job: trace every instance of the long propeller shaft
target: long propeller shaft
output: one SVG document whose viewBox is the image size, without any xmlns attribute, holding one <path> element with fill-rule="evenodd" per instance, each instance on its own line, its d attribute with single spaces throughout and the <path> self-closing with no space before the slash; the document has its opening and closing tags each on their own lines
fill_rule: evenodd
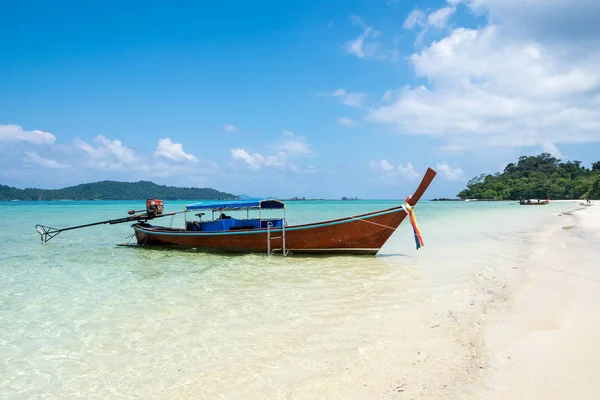
<svg viewBox="0 0 600 400">
<path fill-rule="evenodd" d="M 36 230 L 40 235 L 41 242 L 47 242 L 57 235 L 62 232 L 88 227 L 105 224 L 117 224 L 136 221 L 144 221 L 178 214 L 181 212 L 170 212 L 172 213 L 160 214 L 147 214 L 149 213 L 131 215 L 127 217 L 102 221 L 59 229 L 42 225 L 35 225 Z"/>
</svg>

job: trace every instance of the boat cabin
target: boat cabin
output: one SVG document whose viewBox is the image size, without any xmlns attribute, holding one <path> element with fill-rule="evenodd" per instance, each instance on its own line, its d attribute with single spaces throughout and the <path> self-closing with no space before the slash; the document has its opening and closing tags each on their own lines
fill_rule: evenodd
<svg viewBox="0 0 600 400">
<path fill-rule="evenodd" d="M 282 227 L 285 223 L 285 205 L 282 201 L 273 199 L 268 199 L 264 200 L 246 201 L 202 202 L 186 206 L 185 210 L 186 212 L 186 231 L 199 231 L 210 232 L 259 229 L 275 228 Z M 261 210 L 283 210 L 283 216 L 280 218 L 262 218 Z M 199 219 L 191 221 L 187 219 L 187 212 L 202 211 L 195 214 Z M 254 213 L 258 212 L 258 216 L 251 218 L 250 211 Z M 206 215 L 210 213 L 210 220 Z"/>
</svg>

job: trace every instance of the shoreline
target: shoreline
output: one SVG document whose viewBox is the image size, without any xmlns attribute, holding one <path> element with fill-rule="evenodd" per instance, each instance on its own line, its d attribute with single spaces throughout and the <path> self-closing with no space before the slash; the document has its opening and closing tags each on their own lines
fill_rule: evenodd
<svg viewBox="0 0 600 400">
<path fill-rule="evenodd" d="M 495 315 L 485 325 L 482 339 L 485 345 L 487 364 L 482 377 L 481 398 L 508 399 L 563 399 L 567 398 L 588 399 L 596 398 L 600 386 L 595 373 L 600 367 L 600 347 L 597 339 L 600 335 L 600 318 L 596 312 L 600 306 L 600 272 L 598 261 L 600 237 L 600 207 L 577 207 L 561 214 L 553 221 L 549 221 L 540 235 L 540 242 L 533 246 L 527 261 L 529 278 L 515 291 L 512 297 L 495 309 Z"/>
</svg>

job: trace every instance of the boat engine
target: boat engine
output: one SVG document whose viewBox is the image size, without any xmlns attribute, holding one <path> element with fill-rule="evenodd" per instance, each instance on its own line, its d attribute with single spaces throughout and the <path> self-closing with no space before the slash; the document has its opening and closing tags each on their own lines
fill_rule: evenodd
<svg viewBox="0 0 600 400">
<path fill-rule="evenodd" d="M 164 204 L 163 200 L 155 199 L 148 199 L 146 202 L 146 210 L 147 214 L 153 216 L 163 214 L 163 210 Z"/>
</svg>

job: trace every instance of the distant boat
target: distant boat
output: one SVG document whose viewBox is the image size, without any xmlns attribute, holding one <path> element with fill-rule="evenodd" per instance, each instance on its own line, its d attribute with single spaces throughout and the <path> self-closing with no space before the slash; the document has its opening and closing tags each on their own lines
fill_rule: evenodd
<svg viewBox="0 0 600 400">
<path fill-rule="evenodd" d="M 163 214 L 163 201 L 151 199 L 147 201 L 145 214 L 134 214 L 141 211 L 129 211 L 130 217 L 84 225 L 77 227 L 58 229 L 37 225 L 42 241 L 47 241 L 62 231 L 106 223 L 110 224 L 137 221 L 133 226 L 138 247 L 159 247 L 192 248 L 206 251 L 240 253 L 266 253 L 270 255 L 274 252 L 302 254 L 362 254 L 375 255 L 410 212 L 417 248 L 422 245 L 422 240 L 412 212 L 412 207 L 416 205 L 436 175 L 434 170 L 428 169 L 418 187 L 412 196 L 406 198 L 405 204 L 386 209 L 339 219 L 291 226 L 287 225 L 284 202 L 276 199 L 218 202 L 206 202 L 188 205 L 183 213 L 193 212 L 199 219 L 192 221 L 186 220 L 185 227 L 179 228 L 151 225 L 146 221 L 172 215 L 176 213 Z M 262 218 L 262 210 L 281 210 L 284 216 L 277 218 Z M 244 214 L 242 218 L 234 218 L 224 213 L 240 211 Z M 250 211 L 259 213 L 258 218 L 250 218 Z M 201 220 L 204 215 L 211 215 L 211 219 Z"/>
<path fill-rule="evenodd" d="M 530 199 L 526 200 L 522 199 L 519 203 L 521 205 L 546 205 L 550 203 L 550 199 L 543 200 L 535 199 Z"/>
</svg>

